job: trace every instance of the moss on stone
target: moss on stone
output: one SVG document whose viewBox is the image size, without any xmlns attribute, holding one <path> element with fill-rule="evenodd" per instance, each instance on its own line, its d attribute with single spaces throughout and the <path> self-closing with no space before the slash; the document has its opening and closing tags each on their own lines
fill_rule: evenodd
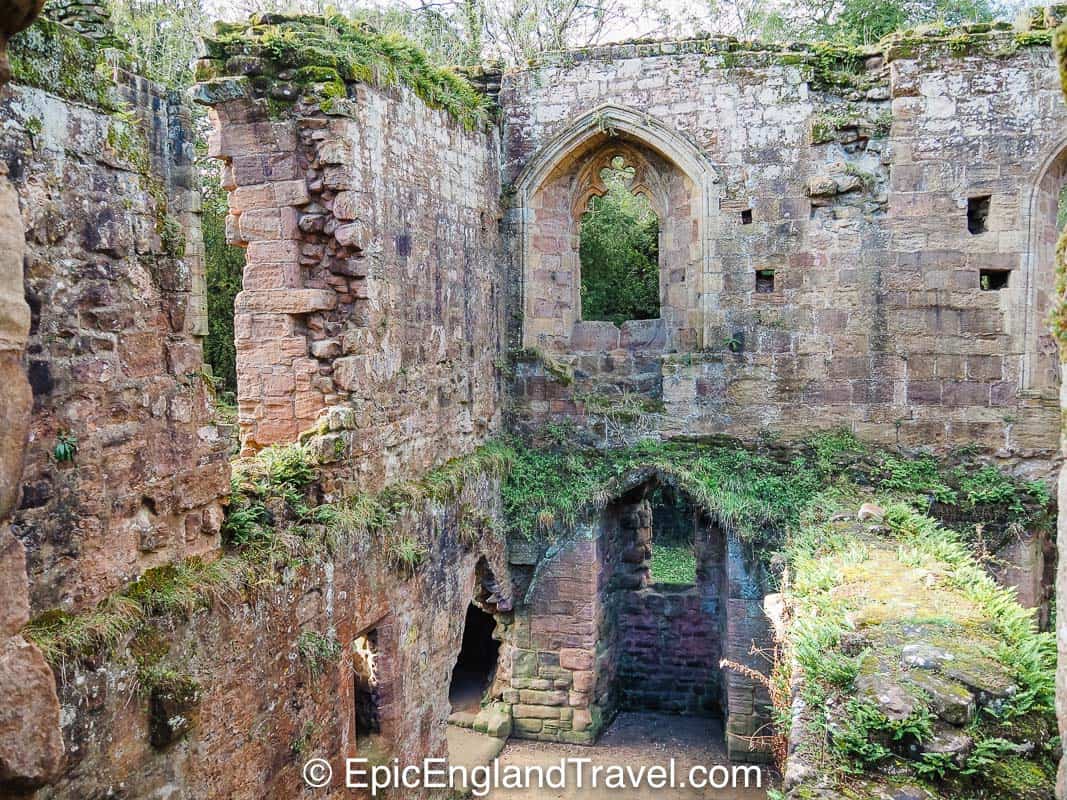
<svg viewBox="0 0 1067 800">
<path fill-rule="evenodd" d="M 856 774 L 882 785 L 877 773 L 892 774 L 926 788 L 931 797 L 983 796 L 988 787 L 1002 788 L 991 775 L 991 767 L 1009 755 L 1028 753 L 1011 771 L 1021 787 L 1040 786 L 1048 798 L 1053 781 L 1047 769 L 1049 732 L 1056 726 L 1053 707 L 1055 649 L 1052 634 L 1037 632 L 1032 612 L 1019 606 L 1012 591 L 998 586 L 956 535 L 906 505 L 888 505 L 874 525 L 857 521 L 845 510 L 863 500 L 882 500 L 867 489 L 842 497 L 840 487 L 812 507 L 818 509 L 789 537 L 789 581 L 784 588 L 790 616 L 786 663 L 799 670 L 790 678 L 802 687 L 806 703 L 818 713 L 804 725 L 815 769 L 833 783 L 854 785 Z M 938 736 L 968 742 L 958 757 L 948 757 L 935 743 Z"/>
<path fill-rule="evenodd" d="M 41 17 L 28 29 L 13 38 L 8 46 L 13 82 L 52 92 L 66 99 L 110 110 L 117 110 L 120 105 L 115 92 L 111 66 L 107 59 L 107 52 L 95 41 L 65 26 Z"/>
<path fill-rule="evenodd" d="M 245 25 L 216 27 L 216 36 L 208 41 L 206 48 L 208 55 L 219 62 L 230 57 L 253 55 L 267 62 L 266 73 L 252 87 L 258 95 L 280 101 L 278 87 L 291 85 L 292 91 L 308 95 L 314 102 L 344 95 L 338 84 L 361 82 L 383 87 L 401 85 L 409 88 L 430 107 L 443 109 L 470 129 L 482 126 L 489 119 L 486 97 L 456 72 L 434 65 L 418 46 L 401 36 L 381 33 L 363 22 L 351 21 L 335 13 L 322 16 L 269 14 L 254 15 Z M 202 68 L 202 73 L 216 80 L 225 68 L 216 63 Z M 212 102 L 202 95 L 201 102 Z"/>
</svg>

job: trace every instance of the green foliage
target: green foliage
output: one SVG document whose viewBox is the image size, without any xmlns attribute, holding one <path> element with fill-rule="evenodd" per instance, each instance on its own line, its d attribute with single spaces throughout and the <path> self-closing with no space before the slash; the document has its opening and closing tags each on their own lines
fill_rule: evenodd
<svg viewBox="0 0 1067 800">
<path fill-rule="evenodd" d="M 998 15 L 1005 16 L 1010 10 L 994 0 L 878 0 L 835 0 L 829 3 L 818 0 L 803 0 L 786 6 L 776 13 L 766 13 L 754 34 L 762 38 L 775 41 L 798 40 L 824 40 L 840 44 L 864 46 L 872 45 L 893 32 L 929 23 L 942 23 L 952 26 L 992 20 Z M 770 4 L 764 0 L 756 0 L 754 7 L 770 9 Z"/>
<path fill-rule="evenodd" d="M 313 631 L 303 631 L 298 637 L 296 643 L 296 649 L 312 677 L 316 677 L 321 674 L 327 666 L 337 660 L 341 652 L 341 644 L 336 638 Z"/>
<path fill-rule="evenodd" d="M 571 526 L 581 517 L 595 511 L 612 499 L 625 479 L 641 471 L 654 471 L 664 480 L 684 490 L 695 503 L 741 537 L 751 539 L 783 530 L 789 522 L 797 519 L 802 506 L 813 496 L 819 478 L 804 460 L 782 463 L 732 444 L 712 445 L 647 441 L 632 447 L 604 451 L 575 447 L 571 440 L 550 449 L 539 449 L 516 440 L 511 443 L 516 457 L 503 489 L 505 516 L 512 532 L 528 538 L 544 532 Z"/>
<path fill-rule="evenodd" d="M 921 707 L 903 720 L 891 720 L 871 702 L 853 698 L 847 702 L 845 715 L 841 727 L 833 732 L 833 744 L 835 749 L 854 762 L 847 766 L 853 771 L 861 771 L 875 766 L 893 756 L 893 750 L 880 742 L 884 738 L 893 743 L 903 743 L 909 741 L 921 742 L 929 738 L 932 733 L 932 718 L 928 710 Z M 924 767 L 930 768 L 935 765 L 929 761 Z"/>
<path fill-rule="evenodd" d="M 47 90 L 67 99 L 88 104 L 107 110 L 116 110 L 119 106 L 112 78 L 112 71 L 107 62 L 105 52 L 97 43 L 67 27 L 41 17 L 31 27 L 11 39 L 9 47 L 9 58 L 14 82 Z"/>
<path fill-rule="evenodd" d="M 883 492 L 913 496 L 931 496 L 946 504 L 955 504 L 958 494 L 943 481 L 940 463 L 931 456 L 923 456 L 913 459 L 908 459 L 890 455 L 882 460 L 879 487 Z"/>
<path fill-rule="evenodd" d="M 203 207 L 202 226 L 206 272 L 208 333 L 204 341 L 204 357 L 223 390 L 236 393 L 236 359 L 234 339 L 234 303 L 237 293 L 241 291 L 245 260 L 244 249 L 226 243 L 225 222 L 227 211 L 226 196 L 220 185 L 217 169 L 202 182 Z"/>
<path fill-rule="evenodd" d="M 426 558 L 427 552 L 425 547 L 416 539 L 409 536 L 396 536 L 389 539 L 389 554 L 394 563 L 408 573 L 414 573 Z"/>
<path fill-rule="evenodd" d="M 201 0 L 168 0 L 164 3 L 159 0 L 108 0 L 116 37 L 136 60 L 140 73 L 171 88 L 186 88 L 193 82 L 191 66 L 197 54 L 197 40 L 208 30 L 208 17 Z"/>
<path fill-rule="evenodd" d="M 301 445 L 267 447 L 254 458 L 235 461 L 231 479 L 230 510 L 222 529 L 223 543 L 237 546 L 268 543 L 273 538 L 271 527 L 275 521 L 272 512 L 267 509 L 266 501 L 272 497 L 282 501 L 295 518 L 306 520 L 313 512 L 307 507 L 305 492 L 316 476 L 306 451 Z"/>
<path fill-rule="evenodd" d="M 321 726 L 310 720 L 304 722 L 299 735 L 295 736 L 290 746 L 293 754 L 303 759 L 307 757 L 311 752 L 311 746 L 314 739 L 318 737 L 321 732 Z"/>
<path fill-rule="evenodd" d="M 428 502 L 447 503 L 454 501 L 467 483 L 487 476 L 501 478 L 514 455 L 506 443 L 490 442 L 465 457 L 457 458 L 426 474 L 420 481 L 392 485 L 379 493 L 360 493 L 334 504 L 316 504 L 312 485 L 318 477 L 300 445 L 267 448 L 255 457 L 235 461 L 230 509 L 223 527 L 223 539 L 229 554 L 209 562 L 193 557 L 148 570 L 141 577 L 93 608 L 73 615 L 58 609 L 41 614 L 24 626 L 23 634 L 40 647 L 52 665 L 113 652 L 135 637 L 131 647 L 140 664 L 157 664 L 161 654 L 154 645 L 152 658 L 141 659 L 142 644 L 164 620 L 187 617 L 216 603 L 250 596 L 258 585 L 277 582 L 277 567 L 298 564 L 304 558 L 321 557 L 357 536 L 375 535 L 381 543 L 383 555 L 392 563 L 412 573 L 428 555 L 427 544 L 402 533 L 398 523 L 404 511 Z M 483 518 L 456 521 L 485 531 L 492 527 Z M 478 516 L 469 506 L 465 514 Z"/>
<path fill-rule="evenodd" d="M 1033 612 L 1018 605 L 1013 592 L 998 585 L 976 559 L 961 535 L 915 509 L 929 507 L 931 491 L 950 487 L 959 508 L 1011 501 L 1028 488 L 1003 475 L 946 465 L 926 456 L 911 460 L 851 446 L 846 437 L 829 436 L 811 446 L 830 486 L 816 495 L 789 532 L 786 546 L 789 578 L 784 589 L 791 615 L 783 663 L 795 665 L 804 699 L 812 714 L 807 742 L 819 743 L 818 732 L 827 734 L 816 766 L 829 781 L 849 785 L 852 774 L 878 772 L 903 776 L 938 787 L 953 787 L 939 796 L 965 796 L 972 780 L 991 786 L 989 775 L 1007 754 L 1020 752 L 1020 743 L 1041 743 L 1053 725 L 1055 647 L 1052 635 L 1038 632 Z M 908 690 L 908 680 L 899 669 L 901 647 L 915 636 L 948 649 L 962 665 L 973 652 L 975 670 L 987 659 L 993 674 L 1009 678 L 1016 688 L 1007 698 L 985 706 L 967 731 L 976 743 L 971 753 L 962 760 L 916 751 L 933 733 L 929 699 L 918 688 L 912 693 L 913 711 L 903 722 L 888 718 L 871 699 L 869 684 L 859 693 L 857 678 L 884 680 Z M 1044 786 L 1050 785 L 1043 747 L 1010 771 L 1020 785 L 1044 775 Z M 882 527 L 854 521 L 855 508 L 864 501 L 876 501 L 886 509 Z M 845 479 L 858 477 L 860 487 Z M 886 502 L 892 496 L 908 502 Z"/>
<path fill-rule="evenodd" d="M 658 244 L 659 221 L 646 196 L 633 194 L 630 189 L 634 168 L 624 166 L 617 157 L 617 165 L 602 172 L 608 189 L 604 196 L 592 198 L 588 211 L 582 218 L 580 232 L 582 319 L 587 320 L 608 320 L 618 324 L 628 320 L 658 318 L 660 302 Z"/>
<path fill-rule="evenodd" d="M 323 16 L 267 14 L 254 16 L 247 26 L 227 26 L 208 42 L 209 49 L 217 55 L 244 55 L 250 52 L 260 53 L 268 60 L 275 76 L 283 71 L 310 68 L 327 68 L 335 71 L 341 81 L 363 82 L 383 87 L 406 85 L 429 106 L 443 109 L 470 129 L 482 126 L 488 119 L 486 100 L 467 80 L 453 71 L 435 65 L 418 45 L 398 33 L 381 33 L 362 21 L 351 21 L 338 14 L 328 13 Z M 313 72 L 304 74 L 309 85 L 318 83 Z"/>
<path fill-rule="evenodd" d="M 694 584 L 696 580 L 697 561 L 692 546 L 658 543 L 654 543 L 650 568 L 652 579 L 657 583 L 680 584 Z"/>
<path fill-rule="evenodd" d="M 949 569 L 946 578 L 963 596 L 983 610 L 1001 643 L 997 657 L 1000 662 L 1010 668 L 1020 689 L 1004 703 L 1000 714 L 1007 718 L 1022 716 L 1032 711 L 1051 713 L 1054 708 L 1056 648 L 1053 634 L 1038 632 L 1033 612 L 1020 606 L 1016 599 L 1014 590 L 1000 586 L 976 561 L 957 533 L 942 527 L 929 517 L 917 513 L 907 505 L 894 505 L 886 509 L 885 523 L 918 557 L 942 563 Z"/>
<path fill-rule="evenodd" d="M 197 702 L 200 696 L 201 688 L 200 684 L 188 674 L 160 664 L 156 664 L 139 668 L 137 674 L 137 684 L 139 692 L 142 696 L 161 695 L 181 705 L 189 705 Z"/>
<path fill-rule="evenodd" d="M 57 435 L 55 444 L 52 453 L 53 459 L 58 463 L 73 462 L 78 451 L 78 439 L 74 434 L 67 431 L 62 431 Z"/>
</svg>

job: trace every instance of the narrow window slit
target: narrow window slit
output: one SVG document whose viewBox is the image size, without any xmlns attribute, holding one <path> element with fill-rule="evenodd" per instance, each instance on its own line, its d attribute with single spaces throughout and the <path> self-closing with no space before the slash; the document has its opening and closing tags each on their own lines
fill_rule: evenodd
<svg viewBox="0 0 1067 800">
<path fill-rule="evenodd" d="M 352 646 L 352 658 L 355 722 L 355 735 L 357 750 L 360 754 L 372 754 L 384 752 L 386 748 L 382 733 L 382 675 L 383 665 L 380 658 L 378 629 L 372 629 L 354 639 Z"/>
</svg>

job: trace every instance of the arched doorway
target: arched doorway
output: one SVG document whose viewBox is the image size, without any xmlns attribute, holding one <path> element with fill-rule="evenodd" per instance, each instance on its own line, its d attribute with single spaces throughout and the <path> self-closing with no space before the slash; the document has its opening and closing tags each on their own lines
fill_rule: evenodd
<svg viewBox="0 0 1067 800">
<path fill-rule="evenodd" d="M 496 674 L 500 644 L 493 636 L 497 624 L 493 617 L 472 603 L 468 608 L 465 621 L 461 649 L 453 670 L 449 693 L 449 699 L 453 712 L 464 712 L 477 714 L 487 690 L 491 687 Z"/>
</svg>

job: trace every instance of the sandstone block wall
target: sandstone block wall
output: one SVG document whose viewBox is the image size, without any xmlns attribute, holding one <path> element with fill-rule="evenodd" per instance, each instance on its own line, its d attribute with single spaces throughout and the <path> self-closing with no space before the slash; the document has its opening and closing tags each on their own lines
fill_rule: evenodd
<svg viewBox="0 0 1067 800">
<path fill-rule="evenodd" d="M 329 405 L 346 404 L 354 408 L 360 435 L 357 444 L 343 454 L 368 484 L 422 471 L 439 460 L 464 453 L 499 425 L 495 362 L 502 347 L 502 283 L 498 259 L 499 172 L 496 134 L 468 130 L 443 112 L 430 109 L 409 90 L 386 92 L 361 84 L 349 84 L 349 97 L 326 115 L 317 105 L 299 105 L 273 118 L 267 115 L 267 102 L 246 97 L 218 100 L 204 87 L 201 101 L 213 103 L 212 154 L 225 160 L 230 201 L 231 240 L 248 248 L 243 290 L 236 303 L 239 418 L 245 451 L 296 439 Z"/>
<path fill-rule="evenodd" d="M 619 707 L 632 710 L 653 709 L 682 714 L 721 714 L 724 709 L 723 681 L 719 665 L 723 652 L 727 608 L 724 600 L 726 543 L 721 530 L 696 517 L 686 504 L 672 505 L 654 504 L 653 509 L 650 547 L 622 548 L 624 560 L 637 563 L 640 586 L 621 586 L 617 592 Z M 697 560 L 695 582 L 689 586 L 658 583 L 650 572 L 650 558 L 657 545 L 691 540 Z"/>
<path fill-rule="evenodd" d="M 215 429 L 210 391 L 203 375 L 200 336 L 207 331 L 203 310 L 203 256 L 198 223 L 199 197 L 193 166 L 193 135 L 188 107 L 162 87 L 108 63 L 94 41 L 44 19 L 12 41 L 15 78 L 0 94 L 0 155 L 17 190 L 26 248 L 24 288 L 30 311 L 30 328 L 24 364 L 33 392 L 33 412 L 14 530 L 27 549 L 33 609 L 86 607 L 149 567 L 188 555 L 216 551 L 229 472 L 226 448 Z"/>
<path fill-rule="evenodd" d="M 697 531 L 701 556 L 701 583 L 697 588 L 672 592 L 650 584 L 648 560 L 654 535 L 651 509 L 641 488 L 609 506 L 597 521 L 578 526 L 572 534 L 536 557 L 513 544 L 511 560 L 535 566 L 504 643 L 510 665 L 510 684 L 501 697 L 512 705 L 513 736 L 549 741 L 591 744 L 621 708 L 704 713 L 717 710 L 724 714 L 728 749 L 733 758 L 758 761 L 767 759 L 760 738 L 769 719 L 769 697 L 746 676 L 719 672 L 720 655 L 766 673 L 769 663 L 752 649 L 765 649 L 769 642 L 768 624 L 762 612 L 764 577 L 741 543 L 710 528 Z"/>
<path fill-rule="evenodd" d="M 593 400 L 633 393 L 663 401 L 666 413 L 649 414 L 648 426 L 670 434 L 723 432 L 751 436 L 765 429 L 789 436 L 818 427 L 847 425 L 866 440 L 909 446 L 978 443 L 1007 455 L 1049 457 L 1057 450 L 1057 350 L 1045 327 L 1053 278 L 1056 197 L 1062 184 L 1066 116 L 1046 31 L 976 30 L 950 42 L 956 31 L 910 38 L 830 75 L 806 54 L 731 50 L 715 40 L 621 45 L 547 56 L 528 69 L 505 74 L 502 84 L 504 181 L 514 193 L 507 226 L 512 347 L 536 348 L 574 379 L 572 384 L 545 389 L 552 375 L 521 367 L 514 388 L 517 421 L 533 424 L 559 414 L 582 414 Z M 666 248 L 661 255 L 663 322 L 622 325 L 582 322 L 576 305 L 577 217 L 565 212 L 584 203 L 591 161 L 613 151 L 632 152 L 638 172 L 680 175 L 678 196 L 659 205 L 661 220 L 685 233 L 688 249 Z M 773 271 L 773 288 L 756 288 L 756 271 Z M 989 211 L 971 233 L 967 206 L 981 217 L 984 202 Z M 688 229 L 675 224 L 696 214 Z"/>
</svg>

